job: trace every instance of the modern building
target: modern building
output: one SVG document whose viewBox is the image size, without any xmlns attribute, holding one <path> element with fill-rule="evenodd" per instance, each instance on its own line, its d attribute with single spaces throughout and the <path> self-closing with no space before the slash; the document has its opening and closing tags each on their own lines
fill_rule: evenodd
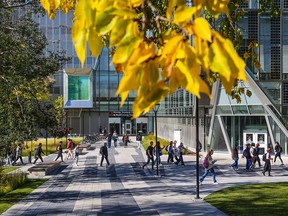
<svg viewBox="0 0 288 216">
<path fill-rule="evenodd" d="M 280 15 L 272 18 L 268 11 L 262 14 L 258 14 L 259 4 L 257 0 L 252 0 L 247 3 L 243 1 L 241 7 L 245 9 L 246 15 L 238 24 L 243 31 L 244 37 L 243 45 L 239 51 L 242 55 L 248 48 L 249 42 L 256 41 L 259 45 L 256 51 L 262 68 L 258 70 L 248 62 L 246 71 L 249 83 L 239 83 L 239 86 L 252 90 L 252 97 L 242 96 L 240 104 L 228 97 L 220 82 L 216 82 L 212 89 L 214 98 L 210 101 L 205 95 L 198 101 L 200 105 L 196 106 L 196 97 L 180 88 L 174 93 L 168 96 L 162 101 L 158 114 L 158 136 L 171 140 L 176 138 L 192 148 L 196 147 L 196 114 L 199 113 L 199 137 L 203 148 L 212 148 L 217 151 L 230 152 L 234 145 L 238 144 L 242 148 L 248 142 L 260 142 L 263 152 L 269 146 L 273 146 L 278 140 L 283 147 L 285 155 L 288 150 L 287 143 L 288 83 L 288 0 L 274 0 L 275 4 L 279 7 Z M 115 95 L 122 75 L 115 72 L 108 49 L 104 47 L 97 61 L 91 56 L 88 49 L 84 69 L 82 69 L 73 46 L 71 36 L 71 14 L 65 15 L 59 13 L 54 21 L 46 17 L 36 19 L 40 28 L 46 35 L 49 40 L 48 50 L 65 50 L 71 59 L 55 77 L 56 82 L 51 92 L 56 96 L 64 94 L 64 105 L 67 112 L 67 127 L 73 128 L 72 133 L 84 135 L 98 133 L 100 127 L 106 127 L 111 131 L 115 130 L 120 134 L 124 133 L 135 134 L 138 130 L 147 133 L 154 130 L 154 113 L 152 112 L 135 120 L 131 120 L 133 101 L 136 95 L 130 94 L 123 107 L 120 107 L 120 98 Z"/>
</svg>

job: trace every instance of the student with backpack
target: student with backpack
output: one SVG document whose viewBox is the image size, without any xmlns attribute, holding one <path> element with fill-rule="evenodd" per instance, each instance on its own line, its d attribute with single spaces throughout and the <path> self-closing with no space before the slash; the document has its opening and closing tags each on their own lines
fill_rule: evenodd
<svg viewBox="0 0 288 216">
<path fill-rule="evenodd" d="M 243 157 L 247 158 L 246 159 L 246 171 L 249 171 L 251 167 L 252 163 L 252 159 L 250 151 L 250 144 L 246 144 L 246 147 L 243 152 Z"/>
<path fill-rule="evenodd" d="M 210 149 L 207 154 L 203 161 L 202 165 L 205 170 L 204 174 L 200 177 L 200 185 L 202 185 L 202 181 L 203 182 L 205 178 L 211 171 L 212 175 L 213 184 L 218 184 L 218 182 L 216 180 L 216 174 L 214 169 L 214 165 L 216 161 L 217 160 L 213 160 L 212 156 L 214 152 L 213 149 Z"/>
<path fill-rule="evenodd" d="M 284 165 L 283 161 L 281 157 L 281 154 L 283 150 L 279 143 L 280 142 L 276 142 L 275 149 L 275 153 L 274 162 L 275 164 L 277 158 L 278 156 L 281 162 L 281 165 Z"/>
</svg>

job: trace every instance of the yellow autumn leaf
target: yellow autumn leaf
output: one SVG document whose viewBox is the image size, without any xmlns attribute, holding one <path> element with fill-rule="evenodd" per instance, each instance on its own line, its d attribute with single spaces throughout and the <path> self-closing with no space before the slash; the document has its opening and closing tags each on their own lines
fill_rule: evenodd
<svg viewBox="0 0 288 216">
<path fill-rule="evenodd" d="M 219 15 L 219 14 L 224 13 L 228 14 L 229 10 L 228 9 L 228 5 L 230 1 L 231 0 L 208 0 L 210 1 L 206 1 L 206 6 L 210 13 L 217 19 Z"/>
<path fill-rule="evenodd" d="M 165 75 L 169 77 L 173 66 L 174 66 L 176 59 L 177 54 L 179 46 L 180 46 L 182 41 L 183 41 L 184 37 L 183 35 L 176 35 L 167 41 L 166 41 L 164 46 L 158 51 L 161 51 L 161 61 L 165 62 L 164 63 L 164 66 L 166 70 L 167 74 Z"/>
<path fill-rule="evenodd" d="M 130 5 L 134 8 L 140 6 L 143 2 L 145 0 L 130 0 Z"/>
<path fill-rule="evenodd" d="M 139 85 L 138 83 L 138 79 L 137 75 L 141 73 L 142 69 L 139 65 L 131 65 L 125 69 L 124 75 L 121 80 L 117 91 L 116 94 L 117 95 L 123 92 L 125 92 L 131 90 L 136 90 Z"/>
<path fill-rule="evenodd" d="M 129 21 L 130 20 L 120 19 L 111 31 L 110 36 L 110 42 L 111 46 L 113 46 L 119 43 L 122 39 L 126 33 L 126 30 L 129 23 Z"/>
<path fill-rule="evenodd" d="M 99 14 L 97 14 L 97 18 L 95 24 L 96 28 L 98 33 L 103 35 L 111 31 L 112 28 L 114 27 L 118 20 L 118 17 L 116 17 L 110 13 L 112 11 L 116 9 L 112 7 L 110 7 L 110 10 L 106 10 L 106 11 Z"/>
<path fill-rule="evenodd" d="M 77 21 L 75 21 L 73 26 L 72 29 L 72 38 L 75 49 L 75 50 L 80 61 L 83 67 L 85 61 L 86 55 L 86 30 L 82 28 L 79 27 L 79 22 Z"/>
<path fill-rule="evenodd" d="M 131 55 L 134 50 L 135 47 L 139 45 L 140 42 L 141 44 L 141 38 L 136 37 L 132 37 L 130 41 L 127 41 L 124 45 L 124 43 L 118 46 L 116 49 L 115 54 L 114 52 L 112 63 L 114 64 L 118 64 L 122 63 L 127 62 Z"/>
<path fill-rule="evenodd" d="M 88 38 L 88 44 L 92 54 L 97 58 L 102 49 L 103 45 L 102 42 L 101 37 L 99 37 L 97 33 L 95 28 L 93 27 L 94 28 L 90 28 Z"/>
<path fill-rule="evenodd" d="M 74 17 L 75 17 L 74 19 L 78 21 L 78 24 L 80 28 L 89 28 L 92 26 L 94 26 L 94 22 L 96 13 L 96 10 L 91 7 L 93 0 L 79 0 L 75 8 Z"/>
<path fill-rule="evenodd" d="M 146 61 L 150 58 L 154 56 L 156 53 L 156 47 L 154 43 L 147 44 L 146 42 L 142 41 L 139 45 L 139 46 L 134 49 L 133 53 L 130 58 L 128 64 L 141 64 L 141 63 Z"/>
<path fill-rule="evenodd" d="M 242 58 L 240 58 L 235 49 L 232 42 L 230 40 L 222 38 L 218 33 L 214 32 L 212 45 L 210 47 L 210 55 L 209 53 L 211 65 L 210 68 L 211 70 L 218 73 L 225 79 L 227 83 L 226 87 L 231 89 L 233 87 L 235 78 L 236 79 L 238 79 L 246 81 L 245 68 L 245 63 Z"/>
<path fill-rule="evenodd" d="M 121 95 L 121 102 L 120 106 L 123 106 L 129 94 L 129 91 L 125 91 L 127 92 L 122 92 Z"/>
<path fill-rule="evenodd" d="M 56 10 L 59 8 L 60 4 L 60 0 L 40 0 L 41 3 L 43 7 L 47 12 L 48 15 L 50 19 L 54 19 L 56 16 Z"/>
<path fill-rule="evenodd" d="M 200 38 L 196 36 L 195 35 L 193 42 L 194 40 L 194 45 L 196 53 L 197 59 L 197 61 L 201 64 L 203 72 L 204 71 L 209 71 L 209 66 L 210 62 L 209 55 L 209 51 L 208 42 L 203 40 Z"/>
<path fill-rule="evenodd" d="M 136 118 L 143 114 L 147 113 L 149 111 L 166 96 L 169 91 L 169 89 L 166 85 L 164 81 L 161 81 L 149 88 L 145 87 L 143 87 L 139 88 L 138 93 L 134 101 L 133 108 L 133 118 Z M 145 88 L 144 92 L 141 88 Z"/>
<path fill-rule="evenodd" d="M 195 7 L 179 6 L 178 6 L 176 10 L 174 15 L 174 19 L 173 23 L 181 25 L 183 22 L 187 23 L 185 22 L 190 22 L 192 18 L 192 17 L 195 13 L 196 12 L 196 8 Z"/>
<path fill-rule="evenodd" d="M 203 18 L 199 17 L 195 19 L 193 24 L 192 27 L 194 34 L 200 38 L 209 42 L 211 42 L 212 33 L 211 30 L 210 26 L 207 20 Z"/>
<path fill-rule="evenodd" d="M 191 0 L 193 1 L 192 5 L 196 7 L 195 17 L 198 17 L 202 11 L 205 5 L 206 1 L 207 0 Z"/>
</svg>

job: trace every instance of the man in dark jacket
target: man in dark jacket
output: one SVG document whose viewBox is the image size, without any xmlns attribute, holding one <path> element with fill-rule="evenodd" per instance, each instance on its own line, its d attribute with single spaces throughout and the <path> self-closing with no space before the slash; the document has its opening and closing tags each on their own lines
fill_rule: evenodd
<svg viewBox="0 0 288 216">
<path fill-rule="evenodd" d="M 39 143 L 38 147 L 35 151 L 34 153 L 35 159 L 33 163 L 34 165 L 38 159 L 39 158 L 43 163 L 43 157 L 42 159 L 41 153 L 45 154 L 44 153 L 42 149 L 42 143 Z"/>
<path fill-rule="evenodd" d="M 59 159 L 57 158 L 61 158 L 62 163 L 63 161 L 63 154 L 62 141 L 60 141 L 60 142 L 56 149 L 58 154 L 55 160 L 55 161 Z"/>
<path fill-rule="evenodd" d="M 150 162 L 151 159 L 152 163 L 152 169 L 154 169 L 154 152 L 153 141 L 151 141 L 150 143 L 150 147 L 149 145 L 147 149 L 146 148 L 147 161 L 142 167 L 144 170 L 144 167 L 148 165 Z"/>
<path fill-rule="evenodd" d="M 100 165 L 102 168 L 102 164 L 104 160 L 104 157 L 106 161 L 108 166 L 110 165 L 108 158 L 108 153 L 107 142 L 104 142 L 104 144 L 100 149 L 100 153 L 102 156 L 101 160 Z"/>
</svg>

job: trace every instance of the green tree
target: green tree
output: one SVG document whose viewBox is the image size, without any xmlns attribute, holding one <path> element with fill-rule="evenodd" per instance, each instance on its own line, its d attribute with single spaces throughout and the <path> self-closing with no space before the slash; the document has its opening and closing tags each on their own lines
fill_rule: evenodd
<svg viewBox="0 0 288 216">
<path fill-rule="evenodd" d="M 39 10 L 33 6 L 27 8 L 27 4 L 17 3 L 17 1 L 0 1 L 0 148 L 3 152 L 5 146 L 10 145 L 20 139 L 31 139 L 37 137 L 40 128 L 49 129 L 57 127 L 58 121 L 59 103 L 57 108 L 55 102 L 49 92 L 49 89 L 53 81 L 49 76 L 57 72 L 67 59 L 64 57 L 64 53 L 53 53 L 45 54 L 45 50 L 47 43 L 45 36 L 39 29 L 38 25 L 32 20 L 31 14 Z"/>
</svg>

